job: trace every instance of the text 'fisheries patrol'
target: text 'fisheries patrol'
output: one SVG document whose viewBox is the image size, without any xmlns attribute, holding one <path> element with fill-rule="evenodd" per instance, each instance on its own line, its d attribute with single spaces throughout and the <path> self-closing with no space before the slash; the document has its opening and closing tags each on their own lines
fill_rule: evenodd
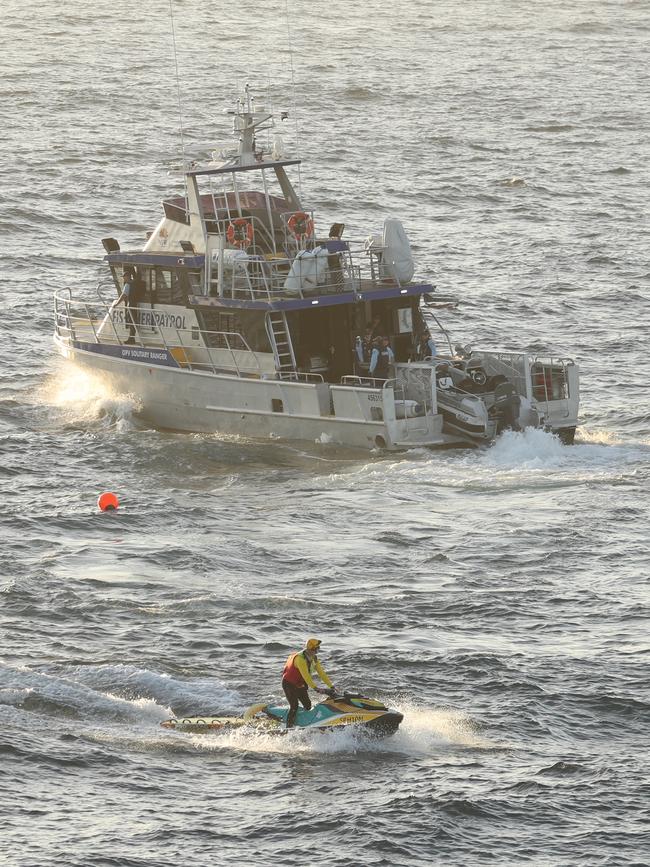
<svg viewBox="0 0 650 867">
<path fill-rule="evenodd" d="M 163 312 L 145 310 L 139 307 L 139 324 L 143 326 L 156 326 L 164 328 L 174 328 L 184 330 L 186 329 L 186 317 L 182 315 Z M 115 309 L 113 312 L 113 320 L 120 325 L 124 323 L 124 309 Z"/>
</svg>

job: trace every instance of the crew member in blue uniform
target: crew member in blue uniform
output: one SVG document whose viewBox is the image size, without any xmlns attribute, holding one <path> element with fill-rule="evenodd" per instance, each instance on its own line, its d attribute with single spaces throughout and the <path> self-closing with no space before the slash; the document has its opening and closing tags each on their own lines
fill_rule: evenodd
<svg viewBox="0 0 650 867">
<path fill-rule="evenodd" d="M 369 368 L 369 375 L 377 379 L 386 379 L 389 377 L 390 367 L 394 362 L 394 354 L 390 345 L 389 337 L 382 336 L 377 339 L 373 348 Z"/>
<path fill-rule="evenodd" d="M 124 303 L 125 307 L 125 322 L 128 326 L 129 334 L 126 344 L 131 345 L 135 344 L 136 325 L 133 312 L 135 301 L 135 281 L 133 269 L 125 268 L 123 274 L 123 287 L 122 292 L 118 299 L 117 304 Z"/>
<path fill-rule="evenodd" d="M 430 331 L 427 329 L 421 334 L 416 352 L 417 360 L 423 360 L 427 358 L 435 358 L 437 355 L 437 349 L 434 341 L 431 336 Z"/>
</svg>

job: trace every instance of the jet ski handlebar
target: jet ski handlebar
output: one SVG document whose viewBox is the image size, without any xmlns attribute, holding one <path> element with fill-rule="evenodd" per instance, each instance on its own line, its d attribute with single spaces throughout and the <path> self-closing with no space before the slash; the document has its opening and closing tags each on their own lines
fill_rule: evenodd
<svg viewBox="0 0 650 867">
<path fill-rule="evenodd" d="M 334 688 L 320 688 L 318 691 L 322 694 L 326 695 L 330 698 L 335 699 L 335 698 L 342 699 L 353 699 L 364 698 L 363 694 L 358 691 L 351 691 L 345 690 L 340 692 Z"/>
</svg>

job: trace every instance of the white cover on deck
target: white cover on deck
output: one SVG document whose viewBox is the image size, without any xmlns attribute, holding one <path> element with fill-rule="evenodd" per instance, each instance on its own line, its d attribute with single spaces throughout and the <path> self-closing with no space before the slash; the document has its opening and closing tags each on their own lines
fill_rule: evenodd
<svg viewBox="0 0 650 867">
<path fill-rule="evenodd" d="M 408 239 L 401 221 L 390 217 L 384 221 L 382 263 L 389 274 L 402 284 L 410 282 L 414 273 L 414 264 Z"/>
<path fill-rule="evenodd" d="M 313 289 L 326 282 L 328 269 L 328 252 L 326 248 L 318 247 L 312 251 L 306 250 L 299 252 L 294 259 L 284 284 L 285 290 L 297 292 Z"/>
<path fill-rule="evenodd" d="M 394 279 L 400 284 L 410 283 L 414 273 L 414 264 L 408 239 L 401 221 L 394 218 L 387 218 L 384 223 L 383 234 L 370 236 L 366 241 L 366 250 L 377 256 L 379 268 L 379 278 L 383 280 Z"/>
</svg>

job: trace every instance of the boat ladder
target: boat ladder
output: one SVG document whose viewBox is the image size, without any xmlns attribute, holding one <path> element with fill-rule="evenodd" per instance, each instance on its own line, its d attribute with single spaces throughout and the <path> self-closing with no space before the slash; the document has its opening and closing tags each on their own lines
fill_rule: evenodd
<svg viewBox="0 0 650 867">
<path fill-rule="evenodd" d="M 281 373 L 295 371 L 296 365 L 295 357 L 293 347 L 285 313 L 282 311 L 272 311 L 268 317 L 268 331 L 271 342 L 277 370 Z"/>
</svg>

